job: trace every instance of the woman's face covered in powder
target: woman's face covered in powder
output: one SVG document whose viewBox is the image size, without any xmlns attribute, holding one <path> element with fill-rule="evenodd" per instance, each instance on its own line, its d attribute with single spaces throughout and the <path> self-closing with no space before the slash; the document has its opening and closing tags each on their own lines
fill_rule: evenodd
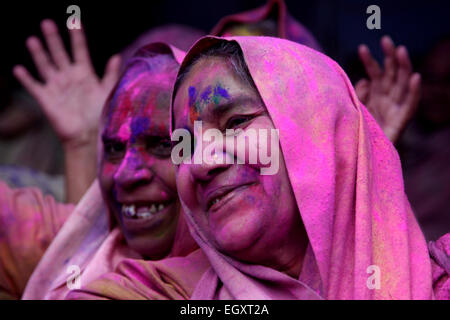
<svg viewBox="0 0 450 320">
<path fill-rule="evenodd" d="M 170 158 L 171 145 L 169 135 L 169 105 L 172 87 L 178 66 L 173 62 L 173 67 L 150 73 L 141 62 L 134 66 L 130 67 L 120 81 L 109 101 L 108 111 L 103 120 L 102 142 L 103 146 L 100 161 L 99 180 L 101 185 L 103 196 L 109 208 L 113 213 L 130 247 L 146 257 L 156 259 L 165 256 L 171 248 L 178 220 L 179 202 L 177 197 L 174 168 Z"/>
<path fill-rule="evenodd" d="M 301 262 L 307 240 L 287 173 L 281 151 L 275 160 L 279 162 L 276 174 L 262 175 L 260 170 L 268 164 L 262 164 L 259 151 L 264 149 L 274 153 L 274 145 L 270 143 L 274 130 L 273 123 L 257 91 L 246 81 L 236 73 L 228 59 L 217 56 L 201 57 L 192 67 L 182 80 L 176 94 L 174 102 L 174 129 L 181 128 L 187 129 L 196 139 L 191 163 L 181 163 L 177 168 L 177 184 L 179 195 L 191 213 L 195 221 L 218 250 L 241 260 L 263 264 L 288 272 L 293 271 Z M 204 136 L 209 129 L 219 130 L 223 140 L 223 146 L 213 148 L 211 145 L 216 143 L 216 138 L 205 141 Z M 268 138 L 248 139 L 247 143 L 238 143 L 239 138 L 251 132 L 256 133 L 265 131 Z M 201 121 L 201 131 L 195 129 L 195 121 Z M 252 163 L 250 154 L 258 154 L 258 160 Z M 199 164 L 194 160 L 201 152 L 203 159 Z M 204 161 L 213 149 L 211 158 L 218 161 Z M 226 130 L 235 129 L 234 134 Z M 224 146 L 231 143 L 232 148 Z M 278 139 L 275 146 L 279 148 Z"/>
</svg>

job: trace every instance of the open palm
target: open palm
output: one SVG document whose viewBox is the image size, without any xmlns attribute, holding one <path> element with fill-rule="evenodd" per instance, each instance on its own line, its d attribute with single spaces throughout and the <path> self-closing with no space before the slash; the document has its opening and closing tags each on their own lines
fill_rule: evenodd
<svg viewBox="0 0 450 320">
<path fill-rule="evenodd" d="M 16 77 L 39 103 L 62 142 L 70 141 L 89 142 L 85 139 L 95 139 L 101 111 L 107 96 L 117 80 L 120 66 L 120 56 L 112 56 L 107 64 L 103 80 L 96 75 L 91 62 L 83 30 L 69 30 L 72 48 L 73 62 L 70 58 L 64 47 L 61 37 L 54 22 L 50 20 L 44 20 L 41 25 L 42 30 L 49 52 L 45 51 L 38 37 L 29 37 L 26 43 L 43 83 L 36 81 L 23 66 L 16 66 L 13 71 Z"/>
<path fill-rule="evenodd" d="M 382 48 L 385 55 L 384 64 L 384 70 L 382 70 L 376 60 L 372 57 L 368 48 L 364 45 L 359 46 L 359 56 L 363 63 L 369 77 L 370 81 L 366 79 L 360 80 L 355 87 L 357 95 L 360 100 L 368 109 L 381 127 L 388 138 L 394 143 L 397 141 L 401 133 L 417 108 L 420 96 L 420 87 L 421 79 L 418 73 L 412 73 L 412 68 L 406 48 L 403 45 L 396 48 L 390 37 L 384 36 L 381 41 Z"/>
</svg>

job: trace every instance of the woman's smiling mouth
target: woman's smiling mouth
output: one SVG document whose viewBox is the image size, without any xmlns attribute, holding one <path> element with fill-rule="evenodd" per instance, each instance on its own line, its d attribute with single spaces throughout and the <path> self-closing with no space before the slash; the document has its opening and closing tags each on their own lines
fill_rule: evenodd
<svg viewBox="0 0 450 320">
<path fill-rule="evenodd" d="M 248 183 L 237 185 L 226 186 L 218 188 L 212 192 L 206 197 L 207 201 L 206 200 L 207 206 L 206 210 L 208 213 L 217 212 L 221 208 L 235 196 L 241 191 L 246 188 L 255 184 L 255 182 L 250 182 L 252 183 Z"/>
<path fill-rule="evenodd" d="M 151 217 L 157 213 L 162 211 L 168 205 L 167 201 L 166 203 L 158 202 L 160 203 L 154 202 L 156 203 L 151 203 L 144 205 L 128 204 L 123 204 L 121 210 L 122 216 L 132 219 L 145 219 Z"/>
</svg>

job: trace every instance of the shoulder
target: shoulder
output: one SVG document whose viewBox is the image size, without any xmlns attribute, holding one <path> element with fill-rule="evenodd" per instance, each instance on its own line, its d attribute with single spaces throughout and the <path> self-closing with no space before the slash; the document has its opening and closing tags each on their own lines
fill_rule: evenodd
<svg viewBox="0 0 450 320">
<path fill-rule="evenodd" d="M 436 299 L 443 300 L 450 300 L 450 232 L 435 241 L 431 241 L 428 243 L 428 247 L 431 259 L 432 267 L 433 289 Z"/>
</svg>

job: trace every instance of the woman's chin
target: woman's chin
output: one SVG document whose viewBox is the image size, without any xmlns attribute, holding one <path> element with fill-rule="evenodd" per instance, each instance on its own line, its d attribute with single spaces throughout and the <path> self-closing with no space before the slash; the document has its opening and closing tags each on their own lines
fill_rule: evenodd
<svg viewBox="0 0 450 320">
<path fill-rule="evenodd" d="M 261 236 L 262 232 L 261 231 L 262 229 L 258 222 L 254 224 L 245 223 L 245 219 L 241 219 L 243 220 L 239 224 L 243 225 L 243 229 L 240 226 L 227 224 L 220 228 L 216 228 L 212 230 L 216 244 L 220 251 L 225 252 L 238 258 L 243 255 L 245 256 L 245 252 L 246 252 L 252 248 Z"/>
<path fill-rule="evenodd" d="M 169 254 L 173 239 L 171 240 L 167 239 L 166 241 L 161 241 L 161 239 L 153 240 L 146 238 L 147 239 L 135 238 L 127 241 L 129 247 L 138 253 L 145 258 L 151 260 L 158 260 L 163 258 Z"/>
</svg>

